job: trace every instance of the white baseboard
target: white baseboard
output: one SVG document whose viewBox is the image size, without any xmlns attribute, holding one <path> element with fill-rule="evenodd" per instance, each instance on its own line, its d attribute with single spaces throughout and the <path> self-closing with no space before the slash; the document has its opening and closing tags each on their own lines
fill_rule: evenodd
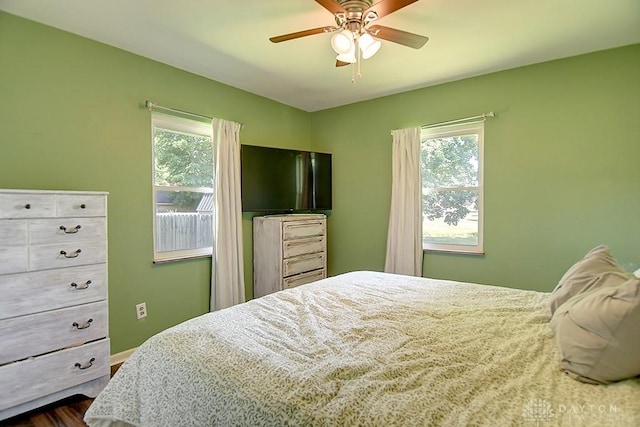
<svg viewBox="0 0 640 427">
<path fill-rule="evenodd" d="M 117 353 L 110 356 L 110 365 L 112 366 L 123 363 L 123 362 L 127 360 L 130 355 L 138 348 L 136 346 L 135 348 L 129 349 L 122 352 Z"/>
</svg>

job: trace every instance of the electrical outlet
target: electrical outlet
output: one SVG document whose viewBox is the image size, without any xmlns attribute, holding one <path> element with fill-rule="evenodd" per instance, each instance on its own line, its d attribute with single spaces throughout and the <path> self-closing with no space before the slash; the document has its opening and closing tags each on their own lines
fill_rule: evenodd
<svg viewBox="0 0 640 427">
<path fill-rule="evenodd" d="M 139 320 L 144 318 L 147 317 L 147 312 L 146 303 L 142 302 L 144 303 L 137 304 L 136 307 L 136 311 L 137 319 Z"/>
</svg>

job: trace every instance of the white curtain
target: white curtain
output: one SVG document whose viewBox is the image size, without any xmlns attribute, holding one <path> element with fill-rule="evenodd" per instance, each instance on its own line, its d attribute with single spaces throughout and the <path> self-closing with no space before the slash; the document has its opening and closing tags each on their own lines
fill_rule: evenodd
<svg viewBox="0 0 640 427">
<path fill-rule="evenodd" d="M 240 124 L 215 118 L 213 122 L 213 142 L 216 184 L 213 229 L 214 242 L 212 268 L 210 311 L 219 310 L 245 301 L 243 261 L 240 165 L 240 144 L 239 140 Z"/>
<path fill-rule="evenodd" d="M 393 141 L 392 154 L 392 190 L 385 265 L 385 272 L 417 276 L 422 276 L 422 227 L 420 145 L 420 128 L 392 130 Z"/>
</svg>

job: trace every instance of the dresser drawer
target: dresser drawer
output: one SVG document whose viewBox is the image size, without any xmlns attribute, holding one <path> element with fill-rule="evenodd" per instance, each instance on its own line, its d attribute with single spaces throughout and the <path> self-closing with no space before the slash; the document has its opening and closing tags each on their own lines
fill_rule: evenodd
<svg viewBox="0 0 640 427">
<path fill-rule="evenodd" d="M 324 236 L 319 236 L 308 238 L 291 240 L 283 241 L 283 257 L 288 258 L 306 254 L 321 252 L 325 251 L 325 245 Z"/>
<path fill-rule="evenodd" d="M 27 271 L 28 267 L 28 251 L 27 247 L 28 241 L 28 233 L 27 220 L 11 220 L 5 219 L 0 221 L 0 275 Z"/>
<path fill-rule="evenodd" d="M 85 345 L 2 366 L 0 366 L 0 411 L 38 398 L 46 395 L 78 385 L 109 374 L 110 370 L 109 365 L 109 340 L 105 339 Z"/>
<path fill-rule="evenodd" d="M 8 274 L 28 271 L 28 246 L 22 246 L 20 247 L 0 247 L 0 269 L 0 274 Z"/>
<path fill-rule="evenodd" d="M 88 241 L 106 241 L 106 219 L 103 217 L 98 217 L 84 218 L 81 217 L 77 218 L 43 219 L 29 220 L 29 240 L 31 244 L 69 243 Z"/>
<path fill-rule="evenodd" d="M 65 269 L 52 270 L 0 276 L 0 320 L 23 315 L 104 300 L 107 298 L 107 270 L 106 263 Z"/>
<path fill-rule="evenodd" d="M 51 217 L 55 215 L 56 203 L 55 195 L 17 193 L 0 193 L 0 218 L 24 218 Z"/>
<path fill-rule="evenodd" d="M 36 245 L 30 247 L 30 271 L 49 269 L 63 268 L 82 265 L 102 263 L 106 262 L 106 246 L 104 241 L 100 242 L 80 242 L 76 245 L 70 244 Z"/>
<path fill-rule="evenodd" d="M 283 277 L 286 277 L 305 272 L 324 268 L 325 264 L 324 253 L 317 253 L 314 254 L 291 258 L 283 260 Z"/>
<path fill-rule="evenodd" d="M 71 346 L 76 346 L 91 341 L 106 337 L 108 333 L 108 310 L 106 301 L 100 302 L 7 319 L 0 321 L 0 365 L 11 361 L 18 360 Z"/>
<path fill-rule="evenodd" d="M 106 198 L 102 195 L 85 195 L 87 194 L 76 195 L 66 194 L 57 196 L 56 212 L 58 217 L 75 217 L 106 216 Z"/>
<path fill-rule="evenodd" d="M 0 220 L 0 247 L 24 246 L 28 244 L 28 231 L 27 220 Z"/>
<path fill-rule="evenodd" d="M 304 273 L 289 277 L 283 279 L 283 288 L 286 289 L 295 287 L 322 279 L 326 277 L 326 269 L 321 269 L 313 271 Z"/>
<path fill-rule="evenodd" d="M 318 220 L 312 220 L 308 221 L 284 222 L 282 226 L 283 228 L 283 240 L 287 240 L 320 235 L 324 235 L 324 221 Z"/>
</svg>

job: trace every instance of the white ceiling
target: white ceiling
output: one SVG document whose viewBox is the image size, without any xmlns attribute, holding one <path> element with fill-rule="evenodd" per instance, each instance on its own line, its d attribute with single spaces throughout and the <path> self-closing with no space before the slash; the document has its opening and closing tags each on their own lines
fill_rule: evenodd
<svg viewBox="0 0 640 427">
<path fill-rule="evenodd" d="M 335 25 L 333 16 L 313 0 L 11 0 L 0 0 L 1 10 L 93 39 L 310 112 L 496 71 L 640 42 L 640 0 L 421 0 L 378 20 L 379 24 L 427 36 L 431 39 L 422 49 L 416 50 L 385 41 L 376 56 L 362 63 L 362 77 L 352 84 L 352 67 L 335 68 L 335 56 L 330 46 L 330 34 L 319 34 L 277 44 L 270 43 L 268 37 L 312 28 Z"/>
</svg>

